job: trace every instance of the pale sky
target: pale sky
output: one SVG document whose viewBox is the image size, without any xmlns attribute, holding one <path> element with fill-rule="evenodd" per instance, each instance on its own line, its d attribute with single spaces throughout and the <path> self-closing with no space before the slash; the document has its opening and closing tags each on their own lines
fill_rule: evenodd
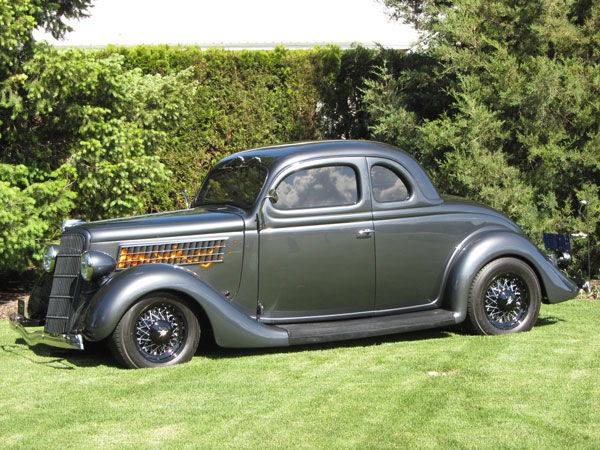
<svg viewBox="0 0 600 450">
<path fill-rule="evenodd" d="M 52 44 L 64 46 L 89 46 L 153 44 L 212 44 L 217 45 L 259 43 L 360 43 L 367 46 L 377 43 L 389 48 L 409 48 L 418 36 L 412 27 L 389 20 L 385 7 L 375 0 L 220 0 L 96 0 L 90 18 L 69 22 L 75 31 L 66 35 L 65 41 L 57 41 L 42 32 L 34 33 L 38 40 L 46 39 Z"/>
</svg>

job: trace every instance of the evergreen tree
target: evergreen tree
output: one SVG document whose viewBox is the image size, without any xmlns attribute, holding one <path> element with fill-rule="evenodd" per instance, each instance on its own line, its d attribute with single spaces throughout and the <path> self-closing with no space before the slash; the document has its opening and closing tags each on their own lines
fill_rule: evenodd
<svg viewBox="0 0 600 450">
<path fill-rule="evenodd" d="M 399 77 L 385 69 L 378 80 L 369 83 L 366 95 L 369 111 L 375 123 L 372 130 L 377 138 L 397 144 L 416 155 L 425 165 L 443 191 L 482 201 L 508 214 L 540 243 L 542 231 L 577 231 L 584 229 L 583 220 L 577 213 L 580 199 L 588 199 L 594 240 L 598 233 L 600 169 L 600 4 L 586 0 L 470 0 L 440 1 L 384 0 L 394 18 L 414 24 L 422 33 L 422 40 L 415 53 L 434 61 L 429 67 Z M 574 242 L 578 256 L 574 270 L 582 269 L 585 243 Z M 416 97 L 441 107 L 424 115 Z M 438 80 L 434 90 L 426 83 L 415 88 L 415 76 L 426 79 L 434 77 Z M 593 272 L 597 272 L 600 250 L 594 246 Z"/>
</svg>

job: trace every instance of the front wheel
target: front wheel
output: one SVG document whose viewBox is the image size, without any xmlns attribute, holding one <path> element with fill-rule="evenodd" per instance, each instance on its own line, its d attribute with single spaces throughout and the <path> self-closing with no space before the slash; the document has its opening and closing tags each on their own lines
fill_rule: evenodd
<svg viewBox="0 0 600 450">
<path fill-rule="evenodd" d="M 468 300 L 468 318 L 473 329 L 477 334 L 493 335 L 513 333 L 531 330 L 537 319 L 541 303 L 541 288 L 535 272 L 523 261 L 513 258 L 502 258 L 491 262 L 483 267 L 472 282 Z"/>
<path fill-rule="evenodd" d="M 130 308 L 121 319 L 108 342 L 112 352 L 118 361 L 128 368 L 143 368 L 168 366 L 189 361 L 195 353 L 200 339 L 200 327 L 196 316 L 186 304 L 176 297 L 168 293 L 155 293 L 144 297 Z"/>
</svg>

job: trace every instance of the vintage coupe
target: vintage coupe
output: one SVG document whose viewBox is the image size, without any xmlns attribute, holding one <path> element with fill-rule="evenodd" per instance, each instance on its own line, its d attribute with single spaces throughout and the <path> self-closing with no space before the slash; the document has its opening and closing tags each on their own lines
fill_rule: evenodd
<svg viewBox="0 0 600 450">
<path fill-rule="evenodd" d="M 466 200 L 441 197 L 417 162 L 405 152 L 384 144 L 364 141 L 320 141 L 260 148 L 231 155 L 215 165 L 201 186 L 190 208 L 180 211 L 94 222 L 66 221 L 60 245 L 50 247 L 43 256 L 45 273 L 28 299 L 11 318 L 12 325 L 31 345 L 42 342 L 55 346 L 82 349 L 86 342 L 106 341 L 121 364 L 133 368 L 165 366 L 187 361 L 196 353 L 201 332 L 211 331 L 218 346 L 243 348 L 272 347 L 343 340 L 448 326 L 466 321 L 477 334 L 503 334 L 529 330 L 536 322 L 541 302 L 556 303 L 575 297 L 577 288 L 546 255 L 536 248 L 514 223 L 496 211 Z M 27 326 L 45 327 L 30 332 Z"/>
</svg>

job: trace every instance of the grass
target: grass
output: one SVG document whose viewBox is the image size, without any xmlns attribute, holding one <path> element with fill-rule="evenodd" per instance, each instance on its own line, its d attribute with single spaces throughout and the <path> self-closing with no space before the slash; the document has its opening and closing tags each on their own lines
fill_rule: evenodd
<svg viewBox="0 0 600 450">
<path fill-rule="evenodd" d="M 164 369 L 126 370 L 116 367 L 108 354 L 51 349 L 41 346 L 30 348 L 11 331 L 6 320 L 0 321 L 0 366 L 3 370 L 0 397 L 0 439 L 4 448 L 286 448 L 411 448 L 434 447 L 471 448 L 600 448 L 600 301 L 575 300 L 542 308 L 539 321 L 531 332 L 501 337 L 472 336 L 453 329 L 416 333 L 337 344 L 310 346 L 279 350 L 248 351 L 211 348 L 199 353 L 189 364 Z"/>
</svg>

